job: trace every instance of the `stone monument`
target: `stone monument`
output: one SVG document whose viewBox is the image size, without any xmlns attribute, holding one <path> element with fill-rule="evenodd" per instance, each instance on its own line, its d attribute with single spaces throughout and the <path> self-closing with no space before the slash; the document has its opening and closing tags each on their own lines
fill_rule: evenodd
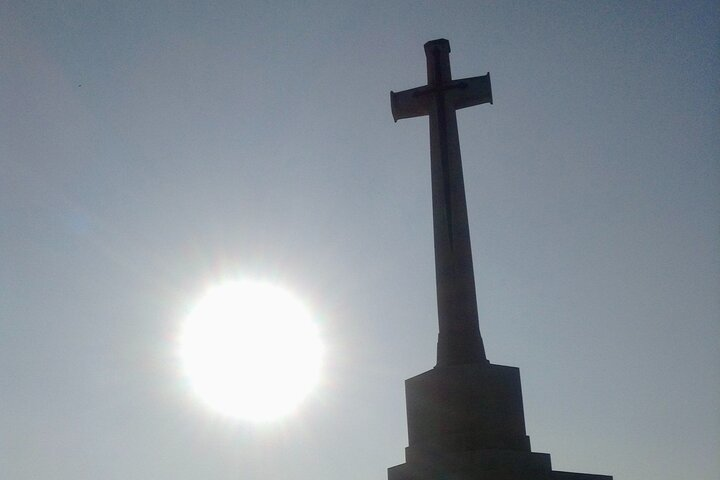
<svg viewBox="0 0 720 480">
<path fill-rule="evenodd" d="M 552 471 L 550 454 L 532 453 L 525 427 L 519 368 L 490 364 L 486 357 L 479 327 L 469 228 L 455 110 L 493 101 L 489 72 L 484 76 L 452 80 L 449 61 L 450 46 L 446 39 L 438 39 L 425 44 L 428 85 L 391 94 L 392 113 L 395 120 L 428 115 L 430 127 L 431 172 L 436 280 L 439 328 L 437 347 L 437 365 L 431 370 L 405 381 L 409 445 L 406 449 L 406 463 L 388 469 L 388 480 L 612 480 L 610 476 Z"/>
</svg>

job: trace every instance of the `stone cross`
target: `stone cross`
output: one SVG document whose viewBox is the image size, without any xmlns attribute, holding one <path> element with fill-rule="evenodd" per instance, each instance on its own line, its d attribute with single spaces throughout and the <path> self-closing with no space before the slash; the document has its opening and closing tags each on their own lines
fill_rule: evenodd
<svg viewBox="0 0 720 480">
<path fill-rule="evenodd" d="M 478 313 L 467 211 L 457 125 L 456 109 L 493 102 L 489 72 L 484 76 L 452 80 L 449 60 L 450 46 L 446 39 L 438 39 L 424 44 L 427 61 L 428 85 L 391 94 L 393 120 L 428 115 L 430 128 L 431 166 L 436 282 L 439 328 L 437 351 L 437 366 L 443 366 L 487 362 L 478 323 Z"/>
</svg>

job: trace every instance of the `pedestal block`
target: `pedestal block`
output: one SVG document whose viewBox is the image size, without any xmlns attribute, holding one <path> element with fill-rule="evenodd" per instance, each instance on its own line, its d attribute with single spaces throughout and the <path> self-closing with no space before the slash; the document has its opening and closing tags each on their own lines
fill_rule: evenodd
<svg viewBox="0 0 720 480">
<path fill-rule="evenodd" d="M 438 367 L 410 379 L 406 380 L 406 398 L 410 456 L 413 449 L 447 451 L 465 451 L 485 448 L 530 451 L 529 439 L 526 435 L 519 370 L 515 368 L 482 362 L 472 364 Z"/>
</svg>

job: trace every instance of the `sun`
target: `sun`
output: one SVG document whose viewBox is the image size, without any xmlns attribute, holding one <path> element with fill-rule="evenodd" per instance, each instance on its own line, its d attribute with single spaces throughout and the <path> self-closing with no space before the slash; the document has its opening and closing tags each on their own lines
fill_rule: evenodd
<svg viewBox="0 0 720 480">
<path fill-rule="evenodd" d="M 291 293 L 270 283 L 244 280 L 224 282 L 210 289 L 200 298 L 183 323 L 179 338 L 179 356 L 183 371 L 197 395 L 211 407 L 224 415 L 254 421 L 272 420 L 290 414 L 319 382 L 323 351 L 318 330 L 308 309 Z"/>
</svg>

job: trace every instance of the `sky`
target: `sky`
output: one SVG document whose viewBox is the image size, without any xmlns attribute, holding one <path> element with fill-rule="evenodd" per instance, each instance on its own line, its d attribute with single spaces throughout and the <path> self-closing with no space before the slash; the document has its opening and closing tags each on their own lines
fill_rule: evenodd
<svg viewBox="0 0 720 480">
<path fill-rule="evenodd" d="M 482 335 L 490 362 L 520 367 L 527 429 L 533 451 L 551 453 L 554 469 L 612 475 L 618 480 L 720 479 L 720 45 L 719 2 L 481 2 L 18 1 L 5 0 L 0 9 L 0 477 L 17 480 L 164 479 L 361 480 L 386 478 L 386 468 L 403 463 L 407 438 L 403 381 L 435 366 L 436 316 L 427 118 L 392 121 L 389 93 L 426 84 L 423 42 L 448 38 L 456 78 L 492 73 L 494 102 L 458 112 Z M 292 416 L 260 425 L 221 416 L 197 402 L 180 370 L 176 348 L 181 321 L 207 286 L 238 276 L 272 282 L 295 293 L 312 311 L 327 349 L 321 382 Z"/>
</svg>

